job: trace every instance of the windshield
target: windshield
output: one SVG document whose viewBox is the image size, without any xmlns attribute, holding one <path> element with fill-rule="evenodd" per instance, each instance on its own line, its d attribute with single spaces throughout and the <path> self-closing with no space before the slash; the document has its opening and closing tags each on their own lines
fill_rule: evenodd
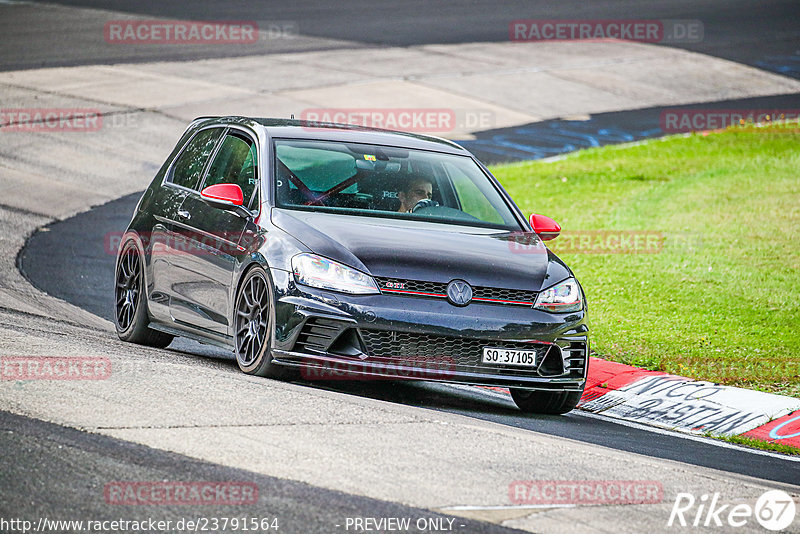
<svg viewBox="0 0 800 534">
<path fill-rule="evenodd" d="M 276 203 L 278 207 L 388 218 L 408 219 L 518 231 L 520 227 L 510 208 L 478 165 L 470 157 L 394 147 L 327 141 L 275 140 L 275 181 Z"/>
</svg>

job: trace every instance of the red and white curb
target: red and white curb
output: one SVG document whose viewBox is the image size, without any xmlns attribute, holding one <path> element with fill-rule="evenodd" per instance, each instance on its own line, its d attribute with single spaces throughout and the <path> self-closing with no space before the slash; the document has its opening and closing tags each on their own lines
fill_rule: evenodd
<svg viewBox="0 0 800 534">
<path fill-rule="evenodd" d="M 800 448 L 800 399 L 691 379 L 656 371 L 652 371 L 591 357 L 586 387 L 578 407 L 582 410 L 627 421 L 693 434 L 720 436 L 744 436 L 764 441 L 789 445 Z M 500 388 L 490 388 L 495 391 L 506 391 Z"/>
<path fill-rule="evenodd" d="M 661 372 L 647 370 L 591 357 L 586 388 L 578 407 L 586 411 L 684 432 L 722 436 L 746 435 L 757 439 L 800 447 L 800 399 L 691 379 Z"/>
</svg>

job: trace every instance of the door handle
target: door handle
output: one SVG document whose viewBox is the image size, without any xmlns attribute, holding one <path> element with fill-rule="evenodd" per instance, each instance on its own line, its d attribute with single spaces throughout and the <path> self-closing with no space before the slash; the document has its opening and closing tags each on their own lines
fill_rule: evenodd
<svg viewBox="0 0 800 534">
<path fill-rule="evenodd" d="M 184 219 L 190 219 L 191 217 L 191 215 L 189 211 L 187 210 L 178 210 L 177 212 L 178 216 Z"/>
</svg>

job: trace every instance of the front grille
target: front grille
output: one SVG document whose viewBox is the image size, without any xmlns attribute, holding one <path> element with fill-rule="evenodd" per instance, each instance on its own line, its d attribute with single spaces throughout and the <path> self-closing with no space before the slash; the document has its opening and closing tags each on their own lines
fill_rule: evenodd
<svg viewBox="0 0 800 534">
<path fill-rule="evenodd" d="M 558 346 L 543 343 L 489 340 L 378 330 L 360 329 L 369 357 L 397 361 L 437 369 L 448 368 L 462 371 L 495 374 L 505 374 L 509 373 L 533 376 L 541 376 L 536 369 L 512 365 L 488 365 L 481 362 L 484 347 L 488 347 L 527 350 L 536 350 L 537 363 L 545 359 L 558 365 L 558 371 L 553 371 L 554 366 L 542 366 L 542 374 L 550 376 L 562 375 L 562 353 Z"/>
<path fill-rule="evenodd" d="M 412 296 L 434 298 L 446 298 L 447 283 L 442 283 L 383 277 L 375 277 L 381 291 L 392 294 L 400 294 Z M 502 304 L 532 306 L 538 294 L 534 291 L 480 286 L 473 286 L 473 300 L 493 304 Z"/>
<path fill-rule="evenodd" d="M 376 277 L 379 288 L 383 291 L 406 293 L 423 293 L 432 296 L 446 297 L 446 290 L 447 284 L 443 283 L 429 282 L 412 280 Z"/>
<path fill-rule="evenodd" d="M 511 289 L 495 288 L 477 286 L 473 288 L 473 299 L 483 299 L 505 301 L 499 303 L 518 303 L 532 306 L 538 293 L 532 291 Z"/>
</svg>

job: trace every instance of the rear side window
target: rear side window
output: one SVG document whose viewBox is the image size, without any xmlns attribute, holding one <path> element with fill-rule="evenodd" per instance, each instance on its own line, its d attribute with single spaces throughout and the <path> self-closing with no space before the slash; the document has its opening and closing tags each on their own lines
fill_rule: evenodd
<svg viewBox="0 0 800 534">
<path fill-rule="evenodd" d="M 243 134 L 229 132 L 225 137 L 210 167 L 203 187 L 224 183 L 237 184 L 242 190 L 246 206 L 256 187 L 258 174 L 257 169 L 257 156 L 256 147 L 253 141 Z"/>
<path fill-rule="evenodd" d="M 195 136 L 189 143 L 181 154 L 177 159 L 173 167 L 170 181 L 177 185 L 191 189 L 195 189 L 199 181 L 206 162 L 212 153 L 217 141 L 221 134 L 222 128 L 210 128 L 202 131 Z"/>
</svg>

